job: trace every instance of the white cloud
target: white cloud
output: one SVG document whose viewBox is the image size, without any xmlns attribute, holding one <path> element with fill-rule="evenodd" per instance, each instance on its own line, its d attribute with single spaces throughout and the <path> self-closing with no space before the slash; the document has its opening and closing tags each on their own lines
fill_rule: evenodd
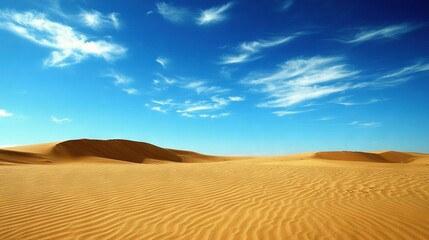
<svg viewBox="0 0 429 240">
<path fill-rule="evenodd" d="M 42 46 L 54 49 L 50 57 L 44 60 L 44 65 L 51 67 L 62 67 L 78 63 L 91 56 L 105 59 L 106 61 L 110 61 L 125 54 L 126 49 L 120 45 L 103 40 L 90 40 L 83 34 L 75 31 L 72 27 L 49 20 L 44 14 L 30 11 L 24 12 L 18 12 L 11 10 L 0 10 L 0 27 L 8 30 L 22 37 Z"/>
<path fill-rule="evenodd" d="M 299 58 L 290 60 L 281 65 L 277 71 L 266 74 L 261 74 L 254 76 L 250 76 L 243 80 L 242 83 L 256 87 L 258 91 L 266 94 L 270 100 L 258 104 L 259 107 L 274 108 L 285 108 L 310 100 L 318 99 L 332 94 L 346 91 L 352 87 L 348 80 L 350 80 L 356 76 L 358 72 L 349 70 L 347 66 L 343 63 L 341 58 L 335 57 L 313 57 L 311 58 Z"/>
<path fill-rule="evenodd" d="M 200 16 L 195 20 L 197 20 L 197 24 L 202 25 L 210 24 L 215 23 L 222 21 L 226 19 L 225 12 L 226 11 L 232 7 L 233 3 L 229 1 L 229 3 L 222 5 L 223 6 L 214 7 L 201 11 Z"/>
<path fill-rule="evenodd" d="M 154 106 L 150 108 L 151 110 L 163 113 L 167 113 L 167 110 L 162 108 L 163 107 L 158 106 Z"/>
<path fill-rule="evenodd" d="M 414 74 L 425 72 L 429 71 L 429 63 L 426 61 L 422 61 L 413 65 L 407 66 L 400 69 L 395 70 L 385 74 L 378 78 L 373 81 L 367 82 L 362 82 L 357 84 L 353 87 L 357 88 L 372 87 L 370 88 L 380 89 L 397 86 L 397 85 L 402 84 L 410 80 L 414 77 Z"/>
<path fill-rule="evenodd" d="M 286 36 L 288 37 L 273 38 L 275 39 L 265 40 L 261 40 L 249 42 L 245 42 L 240 44 L 240 48 L 242 51 L 255 53 L 260 51 L 261 49 L 266 48 L 275 47 L 275 46 L 283 44 L 290 41 L 295 38 L 297 37 L 295 36 Z"/>
<path fill-rule="evenodd" d="M 82 23 L 86 26 L 94 29 L 98 29 L 111 26 L 117 29 L 121 28 L 120 27 L 120 23 L 118 17 L 118 13 L 112 13 L 105 15 L 95 10 L 90 10 L 92 11 L 82 11 L 79 15 L 79 17 Z"/>
<path fill-rule="evenodd" d="M 260 40 L 248 42 L 244 42 L 240 44 L 236 49 L 236 54 L 223 56 L 221 60 L 221 64 L 233 64 L 247 62 L 255 60 L 261 57 L 259 56 L 253 56 L 258 53 L 264 49 L 274 47 L 288 42 L 292 40 L 300 34 L 298 33 L 290 36 L 279 37 L 271 39 L 266 40 Z"/>
<path fill-rule="evenodd" d="M 186 112 L 185 112 L 180 114 L 181 116 L 189 118 L 193 118 L 195 116 Z"/>
<path fill-rule="evenodd" d="M 396 38 L 417 28 L 417 27 L 406 23 L 402 23 L 404 24 L 392 25 L 384 27 L 370 29 L 368 28 L 363 29 L 362 31 L 354 35 L 352 39 L 346 41 L 344 42 L 351 43 L 359 43 L 372 40 L 387 39 L 392 39 Z"/>
<path fill-rule="evenodd" d="M 178 113 L 182 113 L 187 112 L 185 113 L 194 112 L 218 109 L 218 106 L 220 105 L 212 104 L 201 103 L 197 103 L 192 106 L 189 106 L 181 110 L 177 110 Z"/>
<path fill-rule="evenodd" d="M 164 2 L 160 2 L 156 4 L 156 5 L 158 13 L 166 19 L 174 23 L 183 23 L 190 13 L 187 9 L 183 8 L 176 7 L 171 4 L 168 4 Z"/>
<path fill-rule="evenodd" d="M 54 116 L 51 116 L 51 119 L 54 123 L 59 124 L 70 122 L 73 120 L 69 118 L 58 118 Z"/>
<path fill-rule="evenodd" d="M 167 58 L 159 57 L 155 60 L 155 61 L 160 64 L 163 68 L 166 68 L 167 63 L 168 65 L 169 60 Z"/>
<path fill-rule="evenodd" d="M 179 113 L 188 112 L 186 113 L 195 112 L 208 111 L 219 110 L 224 108 L 234 101 L 229 98 L 224 98 L 216 96 L 210 97 L 210 101 L 205 100 L 203 101 L 191 102 L 193 101 L 187 101 L 182 104 L 177 104 L 178 109 L 177 112 Z"/>
<path fill-rule="evenodd" d="M 185 85 L 184 88 L 190 89 L 193 90 L 199 94 L 204 93 L 206 94 L 211 93 L 223 93 L 229 91 L 229 89 L 222 88 L 217 86 L 208 86 L 206 82 L 204 81 L 194 81 Z"/>
<path fill-rule="evenodd" d="M 154 79 L 153 82 L 154 85 L 157 85 L 162 83 L 163 84 L 172 85 L 176 83 L 178 81 L 174 78 L 167 77 L 159 73 L 155 74 L 161 79 Z"/>
<path fill-rule="evenodd" d="M 303 112 L 301 111 L 276 111 L 272 113 L 280 117 L 285 116 L 298 114 Z"/>
<path fill-rule="evenodd" d="M 13 113 L 9 112 L 8 111 L 4 109 L 0 109 L 0 118 L 3 117 L 9 117 L 13 116 Z"/>
<path fill-rule="evenodd" d="M 140 93 L 139 90 L 138 90 L 134 88 L 123 88 L 125 89 L 121 89 L 128 94 L 133 95 L 138 95 Z"/>
<path fill-rule="evenodd" d="M 161 100 L 152 100 L 152 102 L 157 104 L 165 106 L 163 105 L 172 105 L 174 104 L 172 99 L 168 99 L 163 101 Z"/>
<path fill-rule="evenodd" d="M 229 115 L 229 113 L 222 112 L 220 113 L 216 113 L 227 107 L 230 103 L 234 102 L 243 101 L 245 98 L 237 97 L 224 97 L 213 96 L 206 100 L 196 101 L 187 100 L 183 102 L 176 102 L 171 99 L 163 100 L 151 100 L 156 105 L 146 104 L 146 107 L 152 110 L 166 113 L 172 111 L 177 113 L 182 116 L 189 117 L 214 118 L 225 117 Z"/>
<path fill-rule="evenodd" d="M 230 115 L 230 113 L 221 113 L 219 114 L 200 114 L 199 117 L 204 118 L 216 119 L 217 118 L 226 117 Z"/>
<path fill-rule="evenodd" d="M 363 105 L 367 105 L 372 104 L 383 101 L 387 100 L 385 99 L 377 99 L 375 98 L 367 100 L 368 101 L 355 102 L 348 100 L 349 98 L 349 96 L 345 96 L 347 97 L 340 97 L 333 101 L 334 103 L 345 106 L 350 106 Z"/>
<path fill-rule="evenodd" d="M 115 79 L 114 84 L 118 86 L 121 85 L 126 85 L 132 82 L 133 81 L 132 78 L 128 77 L 113 70 L 108 74 L 104 76 L 109 77 L 110 77 Z"/>
<path fill-rule="evenodd" d="M 292 0 L 285 0 L 282 4 L 282 10 L 286 10 L 290 8 L 294 3 L 294 1 Z"/>
<path fill-rule="evenodd" d="M 327 117 L 322 117 L 316 120 L 319 121 L 328 121 L 334 119 L 334 117 L 326 116 Z"/>
<path fill-rule="evenodd" d="M 381 122 L 364 122 L 354 121 L 348 124 L 351 125 L 367 128 L 371 128 L 380 127 L 383 125 Z"/>
<path fill-rule="evenodd" d="M 252 54 L 244 53 L 243 54 L 235 55 L 227 55 L 222 57 L 221 64 L 231 64 L 242 63 L 252 61 L 257 59 L 261 57 L 252 58 Z"/>
<path fill-rule="evenodd" d="M 245 101 L 243 100 L 245 100 L 244 97 L 236 96 L 231 96 L 227 98 L 229 99 L 229 100 L 233 102 Z"/>
<path fill-rule="evenodd" d="M 358 83 L 354 85 L 354 88 L 363 88 L 368 87 L 376 89 L 382 89 L 390 87 L 393 87 L 404 83 L 410 80 L 411 78 L 409 75 L 408 77 L 396 78 L 379 78 L 373 81 L 369 82 L 364 82 Z"/>
<path fill-rule="evenodd" d="M 429 71 L 429 63 L 425 62 L 426 63 L 421 62 L 410 66 L 408 66 L 385 75 L 381 77 L 382 79 L 385 78 L 396 78 L 405 76 L 410 75 L 415 73 Z"/>
</svg>

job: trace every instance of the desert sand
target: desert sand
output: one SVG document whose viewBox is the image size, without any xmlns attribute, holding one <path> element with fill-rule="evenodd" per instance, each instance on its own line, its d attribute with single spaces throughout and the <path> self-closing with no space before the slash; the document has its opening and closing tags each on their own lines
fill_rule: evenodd
<svg viewBox="0 0 429 240">
<path fill-rule="evenodd" d="M 161 148 L 150 144 L 121 140 L 90 140 L 83 139 L 69 141 L 0 149 L 0 239 L 215 239 L 429 239 L 429 155 L 424 154 L 384 151 L 370 153 L 346 151 L 307 153 L 284 156 L 258 157 L 224 157 L 212 156 L 186 151 Z"/>
</svg>

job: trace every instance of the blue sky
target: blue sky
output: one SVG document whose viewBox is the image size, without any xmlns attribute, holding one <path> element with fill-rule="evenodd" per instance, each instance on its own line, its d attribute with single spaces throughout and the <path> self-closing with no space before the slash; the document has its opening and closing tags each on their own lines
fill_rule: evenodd
<svg viewBox="0 0 429 240">
<path fill-rule="evenodd" d="M 429 152 L 429 4 L 425 1 L 395 1 L 289 0 L 241 1 L 121 1 L 81 0 L 68 1 L 54 0 L 2 0 L 0 7 L 0 146 L 27 144 L 78 138 L 121 138 L 148 142 L 166 147 L 192 150 L 212 154 L 238 155 L 243 154 L 265 155 L 324 150 L 392 150 Z"/>
</svg>

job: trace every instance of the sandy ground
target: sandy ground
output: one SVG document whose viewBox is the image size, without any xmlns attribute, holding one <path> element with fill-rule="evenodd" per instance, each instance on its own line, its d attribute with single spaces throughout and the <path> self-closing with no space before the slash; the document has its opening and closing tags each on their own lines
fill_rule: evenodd
<svg viewBox="0 0 429 240">
<path fill-rule="evenodd" d="M 79 141 L 65 144 L 53 143 L 0 150 L 0 239 L 335 239 L 429 239 L 429 156 L 424 154 L 391 152 L 369 153 L 337 152 L 309 153 L 286 156 L 264 157 L 214 157 L 183 151 L 162 149 L 152 145 L 133 145 L 130 151 L 128 142 L 115 143 L 95 142 Z M 147 156 L 141 159 L 136 156 Z"/>
</svg>

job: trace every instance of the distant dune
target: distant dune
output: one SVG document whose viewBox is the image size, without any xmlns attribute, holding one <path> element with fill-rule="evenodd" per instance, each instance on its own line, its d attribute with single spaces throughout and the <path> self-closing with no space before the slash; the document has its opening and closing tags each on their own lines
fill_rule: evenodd
<svg viewBox="0 0 429 240">
<path fill-rule="evenodd" d="M 336 151 L 334 152 L 321 152 L 315 153 L 315 158 L 318 158 L 332 160 L 357 161 L 371 162 L 394 163 L 407 163 L 412 161 L 416 157 L 410 154 L 392 151 L 388 151 L 377 154 L 377 153 L 360 152 L 342 151 Z"/>
<path fill-rule="evenodd" d="M 429 155 L 425 154 L 388 151 L 382 152 L 357 152 L 345 151 L 306 153 L 284 156 L 248 157 L 211 156 L 183 150 L 165 149 L 151 144 L 124 140 L 95 140 L 82 139 L 0 149 L 0 239 L 338 239 L 429 239 L 428 219 L 429 213 Z"/>
</svg>

